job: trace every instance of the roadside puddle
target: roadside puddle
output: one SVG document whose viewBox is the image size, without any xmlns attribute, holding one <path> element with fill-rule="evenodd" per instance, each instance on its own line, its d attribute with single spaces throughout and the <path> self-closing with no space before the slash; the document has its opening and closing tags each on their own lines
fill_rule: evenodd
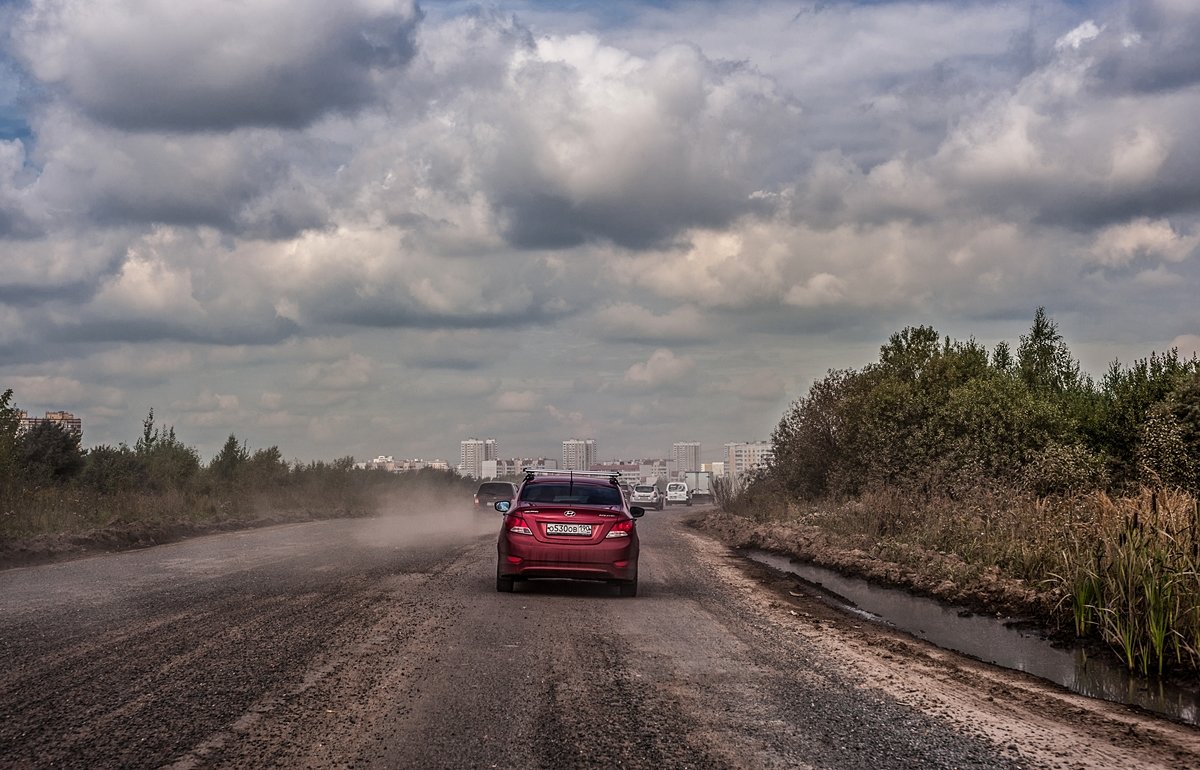
<svg viewBox="0 0 1200 770">
<path fill-rule="evenodd" d="M 743 552 L 750 559 L 800 579 L 820 599 L 851 614 L 898 629 L 941 647 L 988 663 L 1020 671 L 1054 682 L 1076 693 L 1095 698 L 1132 705 L 1190 725 L 1200 725 L 1200 688 L 1186 688 L 1130 674 L 1123 666 L 1090 656 L 1082 648 L 1056 646 L 1039 635 L 1036 629 L 1024 628 L 1015 620 L 975 614 L 962 608 L 880 586 L 769 552 L 753 550 Z"/>
</svg>

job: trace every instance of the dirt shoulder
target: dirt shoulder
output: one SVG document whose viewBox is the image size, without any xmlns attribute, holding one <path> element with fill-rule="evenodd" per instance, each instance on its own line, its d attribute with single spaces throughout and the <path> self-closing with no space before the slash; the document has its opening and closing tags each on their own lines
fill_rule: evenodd
<svg viewBox="0 0 1200 770">
<path fill-rule="evenodd" d="M 889 544 L 886 550 L 873 551 L 848 546 L 817 527 L 797 522 L 757 522 L 713 508 L 692 516 L 690 525 L 734 548 L 763 550 L 824 567 L 886 587 L 900 589 L 977 613 L 1007 618 L 1037 632 L 1042 637 L 1060 644 L 1084 648 L 1089 656 L 1119 662 L 1112 650 L 1098 639 L 1077 639 L 1068 617 L 1061 611 L 1062 593 L 1054 586 L 1031 586 L 1027 582 L 1003 575 L 998 569 L 971 565 L 954 555 Z M 1163 680 L 1188 689 L 1196 687 L 1195 673 L 1182 669 L 1167 669 Z"/>
<path fill-rule="evenodd" d="M 981 733 L 1013 754 L 1041 767 L 1086 770 L 1117 767 L 1140 768 L 1200 767 L 1200 731 L 1123 705 L 1085 697 L 1023 673 L 986 664 L 940 648 L 884 625 L 864 622 L 838 610 L 802 590 L 797 581 L 757 563 L 737 557 L 717 542 L 697 537 L 696 548 L 708 552 L 723 582 L 744 588 L 744 595 L 768 618 L 841 667 L 846 676 L 932 716 L 961 726 L 964 731 Z M 723 541 L 733 547 L 782 546 L 780 539 L 752 539 L 753 521 L 744 529 L 717 511 L 693 520 L 694 526 L 724 538 L 740 531 L 743 537 Z M 814 550 L 834 559 L 829 547 Z M 849 564 L 860 558 L 842 554 Z"/>
<path fill-rule="evenodd" d="M 1055 605 L 1060 598 L 1053 590 L 1031 586 L 1024 581 L 1006 577 L 997 568 L 982 568 L 968 564 L 953 554 L 938 553 L 892 544 L 887 559 L 878 552 L 847 546 L 817 527 L 796 522 L 758 522 L 715 509 L 693 518 L 693 526 L 735 548 L 754 548 L 781 554 L 890 587 L 898 588 L 984 613 L 1031 619 L 1053 631 Z"/>
<path fill-rule="evenodd" d="M 48 534 L 25 538 L 0 540 L 0 570 L 51 563 L 101 554 L 145 548 L 180 541 L 191 537 L 284 524 L 351 516 L 346 511 L 334 511 L 328 516 L 316 515 L 309 511 L 282 512 L 276 511 L 252 516 L 201 520 L 164 520 L 129 522 L 86 531 Z"/>
</svg>

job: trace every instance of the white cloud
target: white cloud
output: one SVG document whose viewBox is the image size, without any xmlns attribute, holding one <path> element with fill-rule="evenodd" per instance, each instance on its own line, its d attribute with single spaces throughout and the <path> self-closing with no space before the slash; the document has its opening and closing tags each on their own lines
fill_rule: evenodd
<svg viewBox="0 0 1200 770">
<path fill-rule="evenodd" d="M 205 388 L 193 399 L 173 404 L 173 408 L 188 412 L 236 414 L 240 406 L 240 401 L 237 395 L 217 393 Z"/>
<path fill-rule="evenodd" d="M 1100 35 L 1102 28 L 1097 26 L 1094 21 L 1088 20 L 1061 37 L 1054 43 L 1057 50 L 1068 49 L 1078 50 L 1084 43 L 1094 40 Z"/>
<path fill-rule="evenodd" d="M 492 111 L 482 172 L 505 235 L 514 245 L 538 247 L 572 246 L 597 237 L 635 246 L 667 239 L 683 226 L 724 222 L 749 209 L 749 196 L 756 188 L 744 171 L 766 169 L 770 152 L 790 143 L 791 104 L 774 92 L 773 84 L 751 69 L 712 62 L 693 46 L 670 46 L 645 59 L 606 45 L 590 34 L 540 38 L 533 50 L 518 49 L 510 60 L 505 102 Z"/>
<path fill-rule="evenodd" d="M 1152 220 L 1146 217 L 1140 217 L 1126 223 L 1107 227 L 1097 233 L 1090 250 L 1090 258 L 1098 264 L 1107 267 L 1124 267 L 1141 258 L 1174 263 L 1180 262 L 1188 258 L 1200 244 L 1200 235 L 1183 236 L 1165 219 Z"/>
<path fill-rule="evenodd" d="M 819 307 L 824 305 L 837 304 L 844 298 L 847 287 L 845 281 L 832 274 L 823 272 L 812 276 L 802 284 L 793 285 L 787 292 L 784 298 L 786 304 L 804 307 Z"/>
<path fill-rule="evenodd" d="M 663 313 L 656 313 L 644 307 L 628 302 L 619 302 L 595 312 L 595 328 L 604 338 L 616 340 L 627 340 L 696 341 L 712 335 L 712 325 L 698 309 L 690 304 L 673 308 Z M 690 279 L 681 275 L 678 280 L 686 285 Z"/>
<path fill-rule="evenodd" d="M 345 358 L 334 362 L 314 364 L 304 367 L 300 370 L 298 384 L 302 387 L 318 390 L 335 391 L 352 391 L 359 390 L 371 384 L 374 378 L 375 364 L 368 356 L 352 353 Z"/>
<path fill-rule="evenodd" d="M 128 257 L 123 267 L 110 283 L 100 290 L 90 308 L 102 315 L 122 315 L 134 317 L 155 316 L 170 316 L 177 319 L 197 321 L 204 316 L 205 311 L 194 295 L 191 276 L 187 270 L 174 267 L 166 263 L 154 253 L 132 252 Z"/>
<path fill-rule="evenodd" d="M 1170 155 L 1170 142 L 1153 129 L 1145 126 L 1136 126 L 1127 137 L 1115 137 L 1111 149 L 1112 154 L 1110 179 L 1114 184 L 1125 185 L 1140 184 L 1152 182 Z"/>
<path fill-rule="evenodd" d="M 71 377 L 38 375 L 26 376 L 17 375 L 6 378 L 5 387 L 11 387 L 14 392 L 14 403 L 21 408 L 27 408 L 26 405 L 35 404 L 44 409 L 59 409 L 62 404 L 83 405 L 78 411 L 82 411 L 90 406 L 121 407 L 126 403 L 121 389 L 110 387 L 98 387 Z"/>
<path fill-rule="evenodd" d="M 1180 284 L 1182 276 L 1169 270 L 1162 264 L 1150 269 L 1138 271 L 1133 277 L 1134 283 L 1151 289 L 1165 290 Z"/>
<path fill-rule="evenodd" d="M 668 384 L 677 383 L 682 379 L 690 375 L 695 367 L 694 361 L 687 357 L 676 356 L 673 352 L 667 349 L 659 349 L 654 352 L 647 361 L 635 363 L 624 374 L 624 384 L 634 387 L 655 389 Z"/>
<path fill-rule="evenodd" d="M 548 404 L 543 407 L 544 411 L 557 429 L 569 433 L 574 437 L 591 437 L 595 435 L 594 423 L 580 410 L 564 410 L 552 404 Z"/>
<path fill-rule="evenodd" d="M 537 411 L 542 405 L 542 400 L 539 394 L 530 390 L 522 391 L 505 391 L 498 394 L 493 401 L 494 408 L 503 412 L 512 412 L 527 413 Z"/>
<path fill-rule="evenodd" d="M 87 363 L 94 371 L 109 377 L 142 378 L 160 379 L 179 375 L 190 371 L 197 365 L 197 358 L 193 350 L 171 346 L 157 348 L 149 345 L 139 345 L 123 344 L 114 348 L 101 351 L 90 357 Z"/>
<path fill-rule="evenodd" d="M 1183 357 L 1188 357 L 1200 355 L 1200 335 L 1194 334 L 1179 335 L 1171 341 L 1169 347 L 1177 349 Z"/>
</svg>

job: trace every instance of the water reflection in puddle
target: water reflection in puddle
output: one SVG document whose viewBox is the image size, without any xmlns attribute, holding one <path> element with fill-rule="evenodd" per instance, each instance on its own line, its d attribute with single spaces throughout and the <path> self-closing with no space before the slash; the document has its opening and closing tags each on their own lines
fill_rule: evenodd
<svg viewBox="0 0 1200 770">
<path fill-rule="evenodd" d="M 748 551 L 748 558 L 794 576 L 821 589 L 822 599 L 845 610 L 897 628 L 936 645 L 993 664 L 1021 671 L 1057 683 L 1081 695 L 1134 705 L 1192 725 L 1200 724 L 1200 689 L 1188 689 L 1131 675 L 1121 666 L 1087 656 L 1083 649 L 1056 647 L 1032 632 L 1015 627 L 1001 619 L 971 614 L 961 609 L 899 590 L 884 588 L 826 569 L 762 551 Z"/>
</svg>

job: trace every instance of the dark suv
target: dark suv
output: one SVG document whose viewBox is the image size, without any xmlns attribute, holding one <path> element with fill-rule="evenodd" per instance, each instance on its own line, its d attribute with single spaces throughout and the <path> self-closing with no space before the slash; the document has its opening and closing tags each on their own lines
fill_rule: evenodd
<svg viewBox="0 0 1200 770">
<path fill-rule="evenodd" d="M 606 474 L 563 471 L 529 472 L 513 501 L 496 503 L 495 508 L 505 514 L 498 540 L 497 591 L 512 592 L 516 581 L 537 578 L 563 578 L 604 581 L 617 585 L 622 596 L 637 596 L 639 543 L 635 521 L 645 513 L 642 507 L 627 505 L 616 478 Z"/>
<path fill-rule="evenodd" d="M 495 502 L 503 501 L 512 501 L 516 496 L 516 485 L 510 482 L 496 481 L 486 481 L 481 483 L 474 496 L 474 508 L 478 511 L 491 513 Z"/>
</svg>

